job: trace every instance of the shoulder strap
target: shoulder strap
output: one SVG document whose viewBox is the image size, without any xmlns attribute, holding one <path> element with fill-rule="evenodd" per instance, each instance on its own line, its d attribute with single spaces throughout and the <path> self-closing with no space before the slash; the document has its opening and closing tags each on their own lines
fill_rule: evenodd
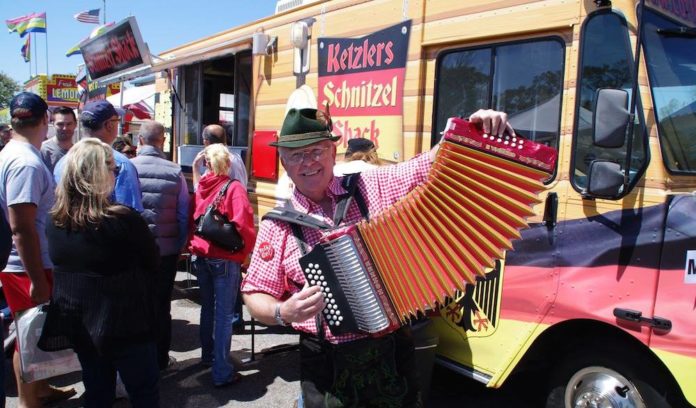
<svg viewBox="0 0 696 408">
<path fill-rule="evenodd" d="M 369 213 L 366 204 L 358 187 L 358 184 L 360 180 L 360 172 L 345 175 L 342 181 L 341 186 L 348 192 L 339 198 L 334 215 L 333 222 L 334 220 L 334 225 L 338 226 L 345 217 L 351 202 L 354 197 L 361 213 L 361 214 L 365 219 L 369 220 Z"/>
<path fill-rule="evenodd" d="M 322 230 L 327 230 L 332 228 L 330 225 L 307 214 L 305 214 L 293 208 L 288 200 L 288 206 L 282 207 L 276 207 L 267 213 L 262 218 L 262 220 L 267 219 L 273 219 L 288 222 L 291 226 L 295 225 L 304 226 L 310 228 Z"/>
<path fill-rule="evenodd" d="M 345 176 L 342 182 L 342 187 L 348 192 L 339 197 L 333 220 L 335 226 L 338 226 L 347 213 L 351 200 L 354 197 L 359 207 L 361 214 L 364 218 L 369 219 L 369 214 L 364 200 L 357 185 L 360 178 L 360 173 L 356 173 Z M 264 215 L 261 219 L 273 219 L 287 222 L 291 225 L 298 225 L 310 228 L 322 230 L 328 230 L 334 228 L 328 224 L 309 215 L 294 209 L 288 199 L 285 206 L 276 207 Z"/>
<path fill-rule="evenodd" d="M 215 199 L 211 204 L 212 208 L 217 208 L 222 200 L 225 196 L 226 192 L 228 189 L 233 180 L 229 180 L 218 193 L 217 197 Z"/>
</svg>

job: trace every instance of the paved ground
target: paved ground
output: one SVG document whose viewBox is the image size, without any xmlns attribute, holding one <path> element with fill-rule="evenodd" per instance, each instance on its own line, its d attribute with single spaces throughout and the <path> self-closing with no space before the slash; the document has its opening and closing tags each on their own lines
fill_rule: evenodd
<svg viewBox="0 0 696 408">
<path fill-rule="evenodd" d="M 291 407 L 299 392 L 298 356 L 296 351 L 280 352 L 262 353 L 275 346 L 296 345 L 298 336 L 280 328 L 257 326 L 254 339 L 255 360 L 251 361 L 252 340 L 251 325 L 247 324 L 244 333 L 233 335 L 232 356 L 241 365 L 239 370 L 245 377 L 236 385 L 220 389 L 213 388 L 210 369 L 200 365 L 200 349 L 198 337 L 199 306 L 197 288 L 186 273 L 180 272 L 177 277 L 176 290 L 172 301 L 173 321 L 173 342 L 171 355 L 178 360 L 175 366 L 163 372 L 161 383 L 161 393 L 162 407 L 230 407 L 243 405 L 247 407 Z M 53 383 L 63 386 L 71 385 L 78 390 L 77 396 L 70 400 L 53 406 L 60 407 L 82 407 L 80 396 L 84 392 L 79 373 L 75 373 L 56 378 Z M 6 370 L 7 407 L 17 407 L 16 388 L 9 363 Z M 114 407 L 130 407 L 126 400 L 115 403 Z"/>
<path fill-rule="evenodd" d="M 297 344 L 298 336 L 282 328 L 257 326 L 254 338 L 255 359 L 251 361 L 252 340 L 250 318 L 246 316 L 247 325 L 244 332 L 233 336 L 232 357 L 239 362 L 240 371 L 244 376 L 243 380 L 235 386 L 219 389 L 213 387 L 209 368 L 200 365 L 200 350 L 198 336 L 199 309 L 197 288 L 193 277 L 181 272 L 177 276 L 176 289 L 172 300 L 173 324 L 173 344 L 171 353 L 178 361 L 174 367 L 163 372 L 161 383 L 161 399 L 163 408 L 175 407 L 190 408 L 227 407 L 260 407 L 264 408 L 291 407 L 299 393 L 299 360 L 297 351 L 284 348 Z M 529 408 L 544 405 L 526 400 L 539 385 L 534 382 L 534 378 L 522 378 L 522 382 L 510 381 L 500 390 L 486 389 L 483 385 L 442 368 L 434 367 L 428 407 Z M 80 397 L 84 390 L 79 372 L 57 378 L 52 382 L 61 386 L 74 386 L 78 392 L 75 398 L 53 406 L 68 408 L 83 407 Z M 17 408 L 16 388 L 10 364 L 5 364 L 6 375 L 7 407 Z M 131 407 L 127 400 L 120 400 L 113 407 L 118 408 Z"/>
</svg>

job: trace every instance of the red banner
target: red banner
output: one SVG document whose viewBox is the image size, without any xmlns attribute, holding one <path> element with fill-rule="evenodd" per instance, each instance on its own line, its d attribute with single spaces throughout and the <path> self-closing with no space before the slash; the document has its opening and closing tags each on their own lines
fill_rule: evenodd
<svg viewBox="0 0 696 408">
<path fill-rule="evenodd" d="M 376 145 L 379 156 L 391 161 L 402 157 L 403 112 L 404 81 L 411 24 L 410 20 L 358 39 L 344 38 L 319 38 L 319 84 L 318 101 L 320 109 L 328 103 L 334 124 L 334 133 L 342 137 L 338 151 L 344 150 L 349 139 L 361 137 L 370 139 Z"/>
</svg>

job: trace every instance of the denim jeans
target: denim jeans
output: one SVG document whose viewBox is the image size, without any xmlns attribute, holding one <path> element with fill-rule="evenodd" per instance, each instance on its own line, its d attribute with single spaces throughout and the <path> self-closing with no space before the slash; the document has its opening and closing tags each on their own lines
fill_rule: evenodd
<svg viewBox="0 0 696 408">
<path fill-rule="evenodd" d="M 101 356 L 93 352 L 78 353 L 78 358 L 82 366 L 82 376 L 85 389 L 85 396 L 84 405 L 88 408 L 112 407 L 115 397 L 116 373 L 118 371 L 128 393 L 131 404 L 135 408 L 141 407 L 146 408 L 159 406 L 159 371 L 156 359 L 156 347 L 154 341 L 145 343 L 129 345 L 114 351 L 108 356 Z"/>
<path fill-rule="evenodd" d="M 235 262 L 220 259 L 197 257 L 193 262 L 194 271 L 197 277 L 200 290 L 201 304 L 200 333 L 202 352 L 202 362 L 213 364 L 212 373 L 214 384 L 219 385 L 231 380 L 235 373 L 235 369 L 229 357 L 231 347 L 232 329 L 232 323 L 236 298 L 239 292 L 240 278 L 240 265 Z"/>
</svg>

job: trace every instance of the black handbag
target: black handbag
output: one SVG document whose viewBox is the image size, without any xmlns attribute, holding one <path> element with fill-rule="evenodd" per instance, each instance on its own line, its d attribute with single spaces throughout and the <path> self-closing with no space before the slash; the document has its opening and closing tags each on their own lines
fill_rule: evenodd
<svg viewBox="0 0 696 408">
<path fill-rule="evenodd" d="M 244 248 L 244 244 L 243 239 L 237 230 L 235 224 L 229 221 L 225 215 L 220 213 L 216 208 L 224 197 L 228 188 L 233 180 L 229 180 L 220 191 L 215 199 L 207 208 L 204 214 L 196 220 L 196 228 L 194 233 L 213 244 L 229 251 L 236 252 Z"/>
</svg>

